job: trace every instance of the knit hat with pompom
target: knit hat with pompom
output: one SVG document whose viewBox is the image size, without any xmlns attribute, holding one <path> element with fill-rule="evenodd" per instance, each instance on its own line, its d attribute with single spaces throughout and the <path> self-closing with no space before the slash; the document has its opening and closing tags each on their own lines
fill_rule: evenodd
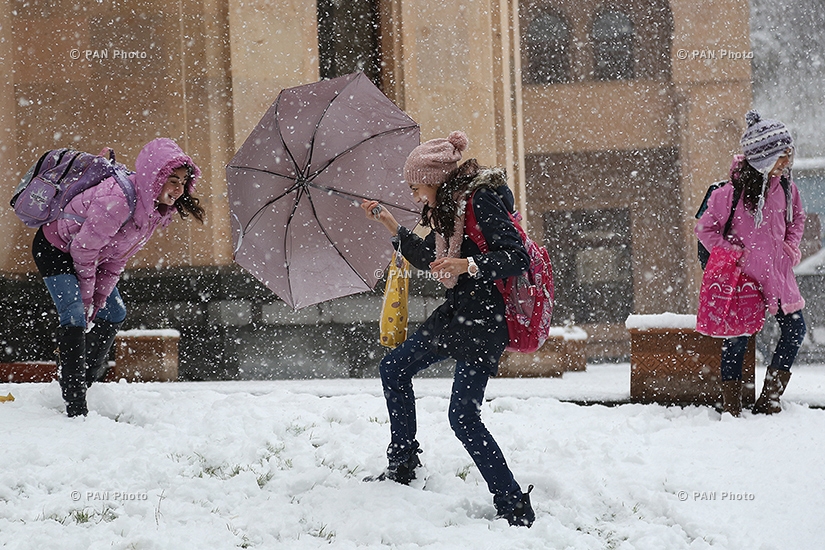
<svg viewBox="0 0 825 550">
<path fill-rule="evenodd" d="M 751 110 L 746 114 L 747 128 L 740 141 L 745 158 L 751 166 L 763 174 L 767 174 L 774 166 L 779 157 L 789 148 L 793 149 L 793 140 L 787 128 L 782 122 L 768 119 L 762 119 L 757 110 Z"/>
<path fill-rule="evenodd" d="M 465 133 L 460 131 L 454 131 L 446 138 L 432 139 L 418 146 L 409 154 L 404 167 L 404 179 L 408 185 L 439 185 L 445 182 L 449 174 L 456 169 L 461 158 L 461 153 L 468 147 L 469 141 Z"/>
</svg>

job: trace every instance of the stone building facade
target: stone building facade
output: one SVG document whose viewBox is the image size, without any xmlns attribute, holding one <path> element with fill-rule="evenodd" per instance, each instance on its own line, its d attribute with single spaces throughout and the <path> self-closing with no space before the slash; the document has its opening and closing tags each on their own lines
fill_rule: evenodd
<svg viewBox="0 0 825 550">
<path fill-rule="evenodd" d="M 0 5 L 0 57 L 6 70 L 0 80 L 0 167 L 9 195 L 19 177 L 44 149 L 69 146 L 93 152 L 106 145 L 116 148 L 120 160 L 131 166 L 142 144 L 160 135 L 174 138 L 199 163 L 204 175 L 198 193 L 209 215 L 206 225 L 176 221 L 133 259 L 120 287 L 130 309 L 129 326 L 170 326 L 181 330 L 181 375 L 186 379 L 297 376 L 355 376 L 373 373 L 383 350 L 375 344 L 379 291 L 293 312 L 233 264 L 224 166 L 281 89 L 363 69 L 384 92 L 421 125 L 423 140 L 463 128 L 472 140 L 467 154 L 486 164 L 505 167 L 532 234 L 549 246 L 557 272 L 557 322 L 582 324 L 590 334 L 589 355 L 595 358 L 621 358 L 630 352 L 623 322 L 628 313 L 692 312 L 700 276 L 692 230 L 694 210 L 708 184 L 725 176 L 751 101 L 748 1 L 653 0 L 649 2 L 578 0 L 379 0 L 197 0 L 75 3 L 64 0 L 37 0 Z M 2 339 L 7 360 L 35 359 L 51 355 L 50 335 L 56 322 L 28 251 L 33 233 L 17 221 L 5 202 L 0 205 L 0 230 L 7 236 L 0 252 Z M 419 320 L 438 302 L 439 288 L 422 277 L 412 307 Z"/>
</svg>

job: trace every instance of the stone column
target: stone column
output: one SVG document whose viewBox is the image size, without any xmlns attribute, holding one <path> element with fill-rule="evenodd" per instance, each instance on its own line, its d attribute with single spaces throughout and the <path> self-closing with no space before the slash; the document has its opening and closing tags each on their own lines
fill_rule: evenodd
<svg viewBox="0 0 825 550">
<path fill-rule="evenodd" d="M 513 0 L 463 0 L 446 4 L 438 0 L 424 0 L 404 3 L 402 17 L 403 22 L 404 108 L 421 126 L 422 141 L 438 137 L 445 137 L 453 130 L 464 130 L 470 138 L 470 146 L 463 158 L 477 158 L 481 164 L 506 168 L 510 177 L 510 184 L 523 207 L 523 152 L 520 119 L 520 69 L 518 62 L 517 2 Z"/>
<path fill-rule="evenodd" d="M 699 0 L 672 2 L 674 31 L 671 53 L 672 77 L 679 107 L 678 123 L 682 186 L 683 233 L 687 258 L 684 267 L 689 311 L 695 311 L 701 277 L 701 269 L 695 255 L 694 216 L 709 184 L 727 178 L 732 154 L 739 149 L 738 140 L 745 127 L 744 116 L 751 106 L 751 71 L 749 27 L 749 3 L 743 0 L 726 0 L 710 4 Z"/>
</svg>

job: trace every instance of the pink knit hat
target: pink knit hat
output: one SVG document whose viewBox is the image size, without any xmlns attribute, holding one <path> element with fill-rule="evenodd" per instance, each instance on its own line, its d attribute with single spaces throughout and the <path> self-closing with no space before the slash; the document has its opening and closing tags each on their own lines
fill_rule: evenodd
<svg viewBox="0 0 825 550">
<path fill-rule="evenodd" d="M 432 139 L 418 146 L 409 154 L 404 167 L 404 177 L 407 185 L 439 185 L 445 182 L 449 174 L 456 169 L 462 153 L 467 148 L 469 141 L 465 133 L 453 130 L 447 138 Z"/>
</svg>

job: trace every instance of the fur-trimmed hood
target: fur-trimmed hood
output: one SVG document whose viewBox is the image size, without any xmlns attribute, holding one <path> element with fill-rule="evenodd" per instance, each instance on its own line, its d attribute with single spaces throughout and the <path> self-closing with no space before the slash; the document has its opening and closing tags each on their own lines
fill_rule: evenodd
<svg viewBox="0 0 825 550">
<path fill-rule="evenodd" d="M 507 179 L 506 172 L 500 168 L 483 168 L 479 172 L 470 183 L 467 189 L 468 196 L 480 188 L 488 188 L 496 192 L 502 200 L 509 212 L 514 212 L 515 203 L 513 194 L 507 183 Z"/>
</svg>

